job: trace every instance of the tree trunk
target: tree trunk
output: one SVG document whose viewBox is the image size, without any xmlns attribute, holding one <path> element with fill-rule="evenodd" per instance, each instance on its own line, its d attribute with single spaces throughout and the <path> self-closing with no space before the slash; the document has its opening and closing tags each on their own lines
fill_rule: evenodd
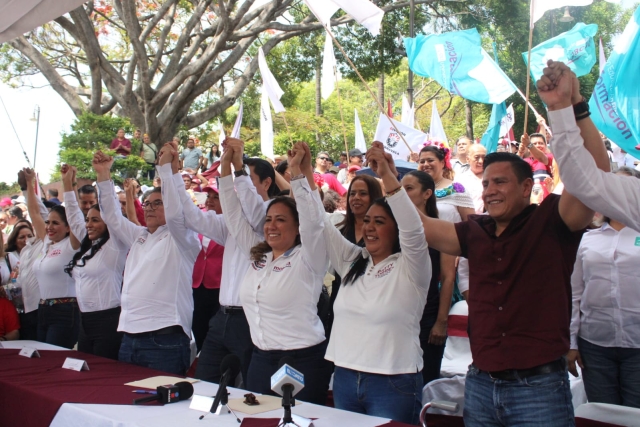
<svg viewBox="0 0 640 427">
<path fill-rule="evenodd" d="M 316 116 L 321 116 L 323 112 L 322 109 L 322 96 L 321 98 L 322 90 L 321 86 L 322 74 L 322 58 L 319 52 L 316 56 L 315 84 L 315 112 Z"/>
<path fill-rule="evenodd" d="M 380 104 L 384 107 L 385 107 L 385 96 L 384 92 L 385 84 L 385 77 L 384 72 L 382 72 L 379 77 L 378 82 L 378 100 Z"/>
<path fill-rule="evenodd" d="M 466 126 L 466 135 L 473 143 L 474 139 L 473 121 L 472 106 L 471 101 L 465 99 Z"/>
</svg>

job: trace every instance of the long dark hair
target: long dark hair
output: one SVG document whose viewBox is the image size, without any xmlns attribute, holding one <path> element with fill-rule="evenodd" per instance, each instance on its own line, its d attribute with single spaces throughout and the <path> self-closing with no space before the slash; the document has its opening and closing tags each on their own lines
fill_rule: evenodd
<svg viewBox="0 0 640 427">
<path fill-rule="evenodd" d="M 282 204 L 288 207 L 296 223 L 299 224 L 299 217 L 295 200 L 293 198 L 286 196 L 276 196 L 269 204 L 267 210 L 267 214 L 272 207 L 277 204 Z M 253 261 L 258 262 L 262 261 L 267 253 L 272 251 L 271 247 L 265 240 L 251 248 L 250 255 L 250 259 Z M 295 241 L 294 246 L 301 244 L 300 235 L 298 234 Z"/>
<path fill-rule="evenodd" d="M 349 205 L 351 189 L 354 183 L 358 181 L 364 181 L 368 189 L 370 200 L 375 201 L 383 197 L 382 190 L 379 182 L 371 176 L 367 175 L 357 175 L 352 180 L 347 191 L 346 206 L 346 212 L 345 219 L 336 226 L 343 229 L 341 231 L 344 236 L 356 233 L 355 232 L 355 228 L 356 220 L 355 216 L 351 210 Z M 372 202 L 369 207 L 373 205 Z"/>
<path fill-rule="evenodd" d="M 434 154 L 438 160 L 445 163 L 443 171 L 443 178 L 453 180 L 454 176 L 454 171 L 447 166 L 446 158 L 447 154 L 443 149 L 438 147 L 434 145 L 427 145 L 421 149 L 420 154 L 424 152 L 429 152 Z"/>
<path fill-rule="evenodd" d="M 33 233 L 33 228 L 31 224 L 26 220 L 19 220 L 14 227 L 7 240 L 5 247 L 6 252 L 18 252 L 17 243 L 17 239 L 19 234 L 22 229 L 27 228 Z"/>
<path fill-rule="evenodd" d="M 430 175 L 425 172 L 417 170 L 413 170 L 405 174 L 405 176 L 412 176 L 416 178 L 420 185 L 423 192 L 427 190 L 432 190 L 432 195 L 426 201 L 426 212 L 428 217 L 435 218 L 439 217 L 437 206 L 437 199 L 435 193 L 435 183 L 433 179 Z"/>
<path fill-rule="evenodd" d="M 64 270 L 69 276 L 72 276 L 72 270 L 76 267 L 84 267 L 87 261 L 93 258 L 98 251 L 106 244 L 110 237 L 108 228 L 106 228 L 104 234 L 99 238 L 95 244 L 89 238 L 88 234 L 82 239 L 80 250 L 74 254 L 74 256 Z M 100 209 L 98 204 L 91 206 L 90 210 L 94 209 L 100 212 Z"/>
<path fill-rule="evenodd" d="M 369 258 L 365 258 L 361 253 L 352 265 L 349 271 L 345 276 L 342 283 L 348 284 L 349 283 L 353 284 L 359 277 L 363 275 L 369 262 Z M 374 201 L 369 209 L 374 206 L 380 206 L 384 209 L 386 214 L 394 221 L 396 232 L 396 238 L 393 245 L 392 253 L 397 253 L 401 251 L 399 236 L 399 229 L 392 211 L 385 198 L 379 198 Z"/>
</svg>

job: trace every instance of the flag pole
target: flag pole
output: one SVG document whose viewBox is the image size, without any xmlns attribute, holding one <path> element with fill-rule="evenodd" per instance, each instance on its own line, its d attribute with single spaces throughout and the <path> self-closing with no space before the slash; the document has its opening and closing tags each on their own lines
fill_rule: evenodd
<svg viewBox="0 0 640 427">
<path fill-rule="evenodd" d="M 380 102 L 373 92 L 370 87 L 362 76 L 357 69 L 349 57 L 346 53 L 341 45 L 329 29 L 325 27 L 325 29 L 341 52 L 351 67 L 360 79 L 370 94 L 376 102 L 380 110 L 389 120 L 389 121 L 399 136 L 412 154 L 414 153 L 404 137 L 404 136 L 399 130 L 393 121 L 389 116 Z"/>
<path fill-rule="evenodd" d="M 532 43 L 534 23 L 533 20 L 534 4 L 535 0 L 530 0 L 530 24 L 528 46 L 528 52 L 527 69 L 526 76 L 527 80 L 526 87 L 525 107 L 524 118 L 524 133 L 527 133 L 528 118 L 528 114 L 530 91 L 530 83 L 531 57 Z"/>
<path fill-rule="evenodd" d="M 286 118 L 284 111 L 282 111 L 281 114 L 282 117 L 287 131 L 288 136 L 291 146 L 293 146 L 293 141 L 292 139 L 290 130 Z"/>
<path fill-rule="evenodd" d="M 340 92 L 337 72 L 337 68 L 334 64 L 333 70 L 334 72 L 334 76 L 336 83 L 336 87 L 338 99 L 339 108 L 341 120 L 343 135 L 345 147 L 345 151 L 347 156 L 347 165 L 350 164 L 350 158 L 349 154 L 348 143 L 346 133 L 346 129 L 343 115 L 343 111 Z"/>
</svg>

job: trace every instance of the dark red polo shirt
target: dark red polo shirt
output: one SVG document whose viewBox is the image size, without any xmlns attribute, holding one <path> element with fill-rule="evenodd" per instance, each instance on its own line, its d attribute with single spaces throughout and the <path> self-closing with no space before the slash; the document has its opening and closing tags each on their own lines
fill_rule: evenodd
<svg viewBox="0 0 640 427">
<path fill-rule="evenodd" d="M 463 258 L 468 258 L 470 271 L 469 320 L 470 343 L 474 364 L 482 371 L 498 371 L 508 369 L 526 369 L 553 361 L 566 354 L 569 349 L 571 306 L 571 289 L 570 280 L 582 232 L 571 232 L 559 215 L 559 196 L 551 194 L 539 205 L 531 205 L 513 219 L 500 236 L 495 236 L 496 222 L 488 215 L 471 215 L 468 221 L 455 224 Z"/>
</svg>

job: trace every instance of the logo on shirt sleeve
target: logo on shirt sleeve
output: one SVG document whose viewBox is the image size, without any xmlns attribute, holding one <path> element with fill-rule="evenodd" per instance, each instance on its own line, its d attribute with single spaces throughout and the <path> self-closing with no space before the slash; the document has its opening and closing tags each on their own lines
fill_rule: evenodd
<svg viewBox="0 0 640 427">
<path fill-rule="evenodd" d="M 264 258 L 259 261 L 254 261 L 251 265 L 254 270 L 259 271 L 265 267 L 266 265 L 266 261 Z"/>
<path fill-rule="evenodd" d="M 381 278 L 386 276 L 390 274 L 394 268 L 394 263 L 392 263 L 378 270 L 376 274 L 375 273 L 375 278 Z"/>
</svg>

